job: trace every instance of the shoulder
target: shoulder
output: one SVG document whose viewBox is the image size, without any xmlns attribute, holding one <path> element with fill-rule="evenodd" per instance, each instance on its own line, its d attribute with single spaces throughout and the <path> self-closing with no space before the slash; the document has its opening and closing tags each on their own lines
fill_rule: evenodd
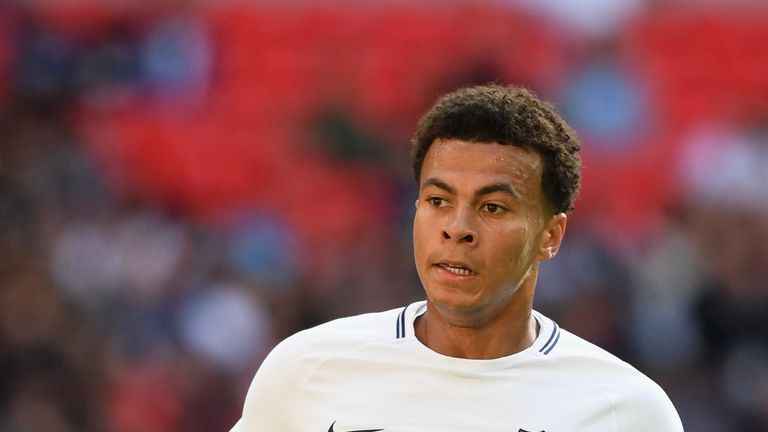
<svg viewBox="0 0 768 432">
<path fill-rule="evenodd" d="M 553 361 L 567 370 L 570 376 L 582 385 L 604 394 L 605 398 L 611 406 L 611 413 L 614 417 L 618 430 L 626 431 L 639 430 L 651 432 L 659 431 L 683 431 L 682 425 L 678 415 L 670 399 L 660 386 L 644 374 L 631 365 L 599 347 L 565 330 L 561 330 L 561 338 L 556 348 L 550 354 Z"/>
<path fill-rule="evenodd" d="M 258 369 L 251 386 L 251 390 L 260 392 L 265 389 L 278 388 L 285 390 L 286 383 L 293 383 L 297 385 L 316 367 L 326 361 L 368 345 L 394 342 L 396 325 L 401 308 L 383 312 L 372 313 L 337 319 L 296 333 L 277 344 L 266 357 Z"/>
<path fill-rule="evenodd" d="M 265 364 L 270 363 L 272 358 L 278 358 L 280 364 L 292 363 L 296 364 L 310 362 L 367 344 L 386 343 L 394 342 L 396 338 L 399 317 L 404 309 L 403 307 L 386 311 L 364 314 L 336 319 L 317 326 L 299 332 L 285 339 L 276 346 L 265 360 Z"/>
<path fill-rule="evenodd" d="M 297 333 L 280 342 L 267 356 L 254 376 L 245 399 L 242 418 L 234 430 L 250 431 L 265 430 L 292 430 L 292 426 L 305 380 L 312 370 L 326 360 L 366 345 L 394 341 L 397 320 L 402 308 L 384 312 L 374 313 L 339 319 Z"/>
<path fill-rule="evenodd" d="M 357 337 L 378 338 L 386 339 L 395 336 L 396 322 L 405 307 L 400 307 L 393 309 L 381 312 L 368 313 L 336 319 L 306 330 L 299 333 L 304 334 L 316 335 L 324 334 L 339 334 L 356 335 Z"/>
</svg>

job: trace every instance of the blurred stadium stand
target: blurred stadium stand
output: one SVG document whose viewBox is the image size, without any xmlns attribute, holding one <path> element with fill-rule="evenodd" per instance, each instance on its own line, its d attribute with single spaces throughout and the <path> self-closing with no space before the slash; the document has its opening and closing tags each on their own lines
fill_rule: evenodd
<svg viewBox="0 0 768 432">
<path fill-rule="evenodd" d="M 0 1 L 0 430 L 15 432 L 68 431 L 227 431 L 239 415 L 245 391 L 262 358 L 277 341 L 298 330 L 338 316 L 395 307 L 423 296 L 412 264 L 410 226 L 415 192 L 407 154 L 419 114 L 442 92 L 469 83 L 495 82 L 521 84 L 556 102 L 584 139 L 585 178 L 563 251 L 542 275 L 536 306 L 568 328 L 642 368 L 668 391 L 689 431 L 768 431 L 768 7 L 760 2 L 612 1 L 599 23 L 582 12 L 602 3 L 583 0 L 560 9 L 558 1 L 338 2 L 110 2 Z"/>
</svg>

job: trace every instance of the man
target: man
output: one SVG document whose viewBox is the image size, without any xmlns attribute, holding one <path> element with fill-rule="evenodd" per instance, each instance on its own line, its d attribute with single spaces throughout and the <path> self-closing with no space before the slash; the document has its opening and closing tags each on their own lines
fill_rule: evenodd
<svg viewBox="0 0 768 432">
<path fill-rule="evenodd" d="M 419 188 L 414 225 L 414 251 L 416 267 L 428 300 L 390 311 L 339 319 L 299 333 L 280 343 L 261 365 L 246 398 L 242 417 L 232 431 L 409 432 L 443 431 L 554 432 L 674 432 L 683 430 L 678 415 L 665 393 L 652 381 L 616 357 L 558 327 L 556 323 L 531 308 L 540 263 L 555 256 L 561 243 L 580 180 L 579 143 L 574 133 L 551 108 L 524 89 L 491 85 L 463 89 L 442 97 L 422 119 L 413 141 L 413 165 Z"/>
</svg>

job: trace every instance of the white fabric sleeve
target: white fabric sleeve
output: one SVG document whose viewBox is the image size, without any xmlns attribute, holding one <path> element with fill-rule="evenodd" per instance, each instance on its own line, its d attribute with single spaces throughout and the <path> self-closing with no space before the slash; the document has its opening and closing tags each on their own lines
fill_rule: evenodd
<svg viewBox="0 0 768 432">
<path fill-rule="evenodd" d="M 241 419 L 234 425 L 230 432 L 237 432 L 292 431 L 293 418 L 304 374 L 297 359 L 299 355 L 300 345 L 296 343 L 296 334 L 279 344 L 270 353 L 259 368 L 251 384 L 246 396 Z"/>
<path fill-rule="evenodd" d="M 616 411 L 617 431 L 628 432 L 683 432 L 683 426 L 679 416 L 668 396 L 657 384 L 651 382 L 647 385 L 641 387 L 641 391 L 636 392 L 623 403 L 618 406 Z"/>
</svg>

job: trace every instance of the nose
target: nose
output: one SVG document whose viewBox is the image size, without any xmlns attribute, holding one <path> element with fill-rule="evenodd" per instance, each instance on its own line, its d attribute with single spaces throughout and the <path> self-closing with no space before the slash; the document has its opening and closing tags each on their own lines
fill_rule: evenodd
<svg viewBox="0 0 768 432">
<path fill-rule="evenodd" d="M 442 236 L 444 240 L 473 245 L 477 243 L 477 233 L 473 226 L 471 213 L 469 210 L 459 208 L 452 212 L 448 217 L 442 231 Z"/>
</svg>

